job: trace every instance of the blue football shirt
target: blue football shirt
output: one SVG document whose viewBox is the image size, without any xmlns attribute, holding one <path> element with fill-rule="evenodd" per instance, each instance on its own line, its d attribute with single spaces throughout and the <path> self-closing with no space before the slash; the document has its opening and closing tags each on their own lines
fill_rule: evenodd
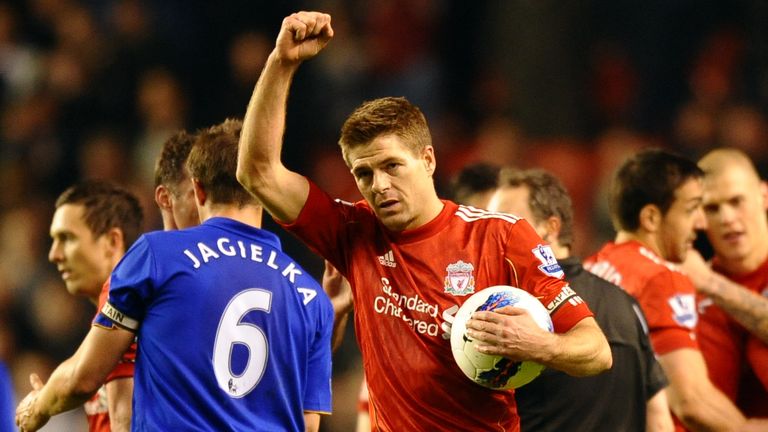
<svg viewBox="0 0 768 432">
<path fill-rule="evenodd" d="M 304 431 L 303 411 L 330 413 L 331 409 L 331 340 L 333 313 L 330 301 L 320 285 L 292 259 L 282 252 L 279 240 L 274 234 L 227 218 L 211 218 L 200 226 L 184 230 L 146 233 L 130 248 L 112 274 L 109 299 L 96 320 L 108 320 L 138 333 L 138 348 L 135 375 L 133 430 L 215 430 Z"/>
</svg>

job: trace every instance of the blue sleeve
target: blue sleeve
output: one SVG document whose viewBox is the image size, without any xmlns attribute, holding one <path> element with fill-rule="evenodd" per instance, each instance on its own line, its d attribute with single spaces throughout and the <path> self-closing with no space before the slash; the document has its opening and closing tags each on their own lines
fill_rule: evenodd
<svg viewBox="0 0 768 432">
<path fill-rule="evenodd" d="M 0 432 L 8 432 L 15 431 L 15 400 L 11 378 L 11 376 L 4 362 L 0 362 Z"/>
<path fill-rule="evenodd" d="M 143 320 L 149 300 L 154 296 L 155 262 L 151 247 L 146 237 L 144 236 L 137 240 L 118 264 L 112 273 L 110 283 L 109 298 L 94 322 L 101 324 L 109 324 L 114 323 L 129 330 L 137 331 L 139 323 Z"/>
<path fill-rule="evenodd" d="M 304 398 L 304 410 L 325 413 L 332 413 L 331 388 L 332 360 L 331 345 L 334 313 L 329 299 L 321 295 L 316 337 L 311 350 L 308 365 L 307 389 Z"/>
</svg>

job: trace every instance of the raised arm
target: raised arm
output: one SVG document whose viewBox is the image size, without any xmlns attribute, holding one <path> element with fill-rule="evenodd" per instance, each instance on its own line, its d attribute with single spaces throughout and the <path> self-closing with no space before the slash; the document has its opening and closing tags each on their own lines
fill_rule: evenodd
<svg viewBox="0 0 768 432">
<path fill-rule="evenodd" d="M 756 337 L 765 343 L 768 343 L 768 299 L 730 280 L 711 269 L 706 263 L 698 252 L 690 250 L 682 267 L 700 293 L 707 296 L 733 319 L 743 326 Z"/>
<path fill-rule="evenodd" d="M 280 159 L 284 132 L 287 100 L 293 76 L 302 62 L 317 55 L 326 45 L 333 36 L 330 15 L 316 12 L 299 12 L 286 17 L 283 21 L 274 49 L 270 55 L 256 85 L 245 116 L 239 147 L 237 179 L 248 191 L 258 197 L 267 211 L 275 218 L 284 222 L 292 222 L 297 218 L 307 199 L 309 188 L 307 181 L 304 177 L 287 169 Z"/>
</svg>

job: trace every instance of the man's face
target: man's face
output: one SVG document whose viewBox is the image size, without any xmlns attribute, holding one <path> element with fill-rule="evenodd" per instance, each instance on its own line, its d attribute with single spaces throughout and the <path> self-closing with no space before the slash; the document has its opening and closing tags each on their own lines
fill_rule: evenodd
<svg viewBox="0 0 768 432">
<path fill-rule="evenodd" d="M 351 169 L 359 190 L 383 224 L 391 231 L 400 231 L 416 228 L 428 222 L 432 216 L 425 211 L 426 206 L 435 195 L 434 183 L 431 176 L 435 165 L 434 153 L 431 146 L 426 148 L 418 155 L 414 155 L 402 142 L 400 138 L 394 135 L 384 135 L 376 138 L 369 144 L 351 149 L 348 153 Z"/>
<path fill-rule="evenodd" d="M 64 204 L 55 211 L 50 228 L 50 235 L 53 241 L 49 254 L 49 260 L 56 265 L 66 286 L 69 293 L 94 299 L 98 298 L 103 284 L 108 278 L 111 272 L 113 265 L 114 252 L 107 235 L 95 237 L 83 220 L 84 206 L 77 204 Z"/>
<path fill-rule="evenodd" d="M 526 219 L 534 228 L 541 237 L 546 236 L 546 230 L 543 225 L 536 220 L 530 208 L 530 192 L 528 188 L 524 186 L 506 187 L 497 188 L 490 200 L 488 206 L 488 210 L 512 214 L 512 215 Z"/>
<path fill-rule="evenodd" d="M 195 199 L 193 185 L 188 172 L 184 167 L 185 173 L 184 179 L 179 182 L 170 193 L 171 209 L 175 225 L 179 229 L 187 228 L 199 225 L 200 221 Z"/>
<path fill-rule="evenodd" d="M 660 253 L 664 259 L 677 263 L 684 261 L 689 250 L 693 247 L 693 243 L 696 237 L 696 229 L 704 229 L 705 223 L 701 205 L 702 201 L 702 185 L 700 179 L 689 179 L 675 191 L 675 200 L 666 213 L 662 217 L 661 225 L 658 232 L 658 242 Z"/>
<path fill-rule="evenodd" d="M 768 246 L 768 221 L 766 215 L 766 206 L 765 187 L 753 173 L 738 166 L 731 166 L 717 175 L 706 177 L 704 184 L 704 212 L 707 219 L 707 233 L 716 255 L 726 262 L 740 262 L 764 258 L 765 250 Z"/>
</svg>

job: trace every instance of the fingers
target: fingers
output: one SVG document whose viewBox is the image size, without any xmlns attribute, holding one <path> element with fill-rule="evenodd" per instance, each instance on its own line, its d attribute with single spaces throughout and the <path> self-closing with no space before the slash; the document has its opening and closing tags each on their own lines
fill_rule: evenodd
<svg viewBox="0 0 768 432">
<path fill-rule="evenodd" d="M 504 321 L 504 316 L 521 316 L 529 313 L 525 309 L 511 306 L 506 306 L 501 308 L 490 311 L 481 311 L 475 312 L 471 315 L 471 319 L 486 321 L 493 323 L 500 323 Z"/>
<path fill-rule="evenodd" d="M 284 20 L 284 25 L 293 35 L 294 40 L 298 42 L 303 40 L 321 37 L 329 38 L 333 36 L 333 30 L 331 26 L 331 17 L 327 14 L 316 12 L 299 12 L 291 15 Z"/>
<path fill-rule="evenodd" d="M 42 389 L 44 384 L 40 378 L 36 373 L 32 373 L 31 375 L 30 373 L 30 383 L 33 389 L 36 390 L 40 390 Z"/>
<path fill-rule="evenodd" d="M 325 260 L 325 272 L 328 276 L 329 277 L 337 277 L 341 275 L 338 271 L 329 261 Z"/>
</svg>

